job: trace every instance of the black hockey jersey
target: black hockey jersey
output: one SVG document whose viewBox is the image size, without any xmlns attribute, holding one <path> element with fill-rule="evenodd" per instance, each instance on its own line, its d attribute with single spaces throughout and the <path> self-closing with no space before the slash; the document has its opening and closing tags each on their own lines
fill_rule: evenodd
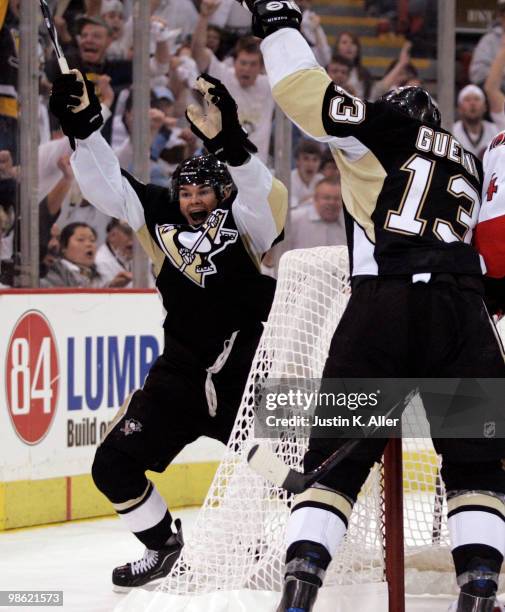
<svg viewBox="0 0 505 612">
<path fill-rule="evenodd" d="M 101 135 L 95 133 L 84 141 L 79 141 L 72 163 L 77 180 L 85 198 L 107 214 L 126 219 L 133 228 L 156 269 L 158 287 L 167 313 L 164 326 L 168 333 L 192 350 L 209 359 L 222 351 L 224 341 L 236 330 L 256 327 L 267 318 L 273 298 L 276 281 L 260 273 L 260 259 L 282 232 L 287 208 L 287 190 L 275 179 L 256 156 L 241 167 L 228 167 L 238 191 L 219 204 L 203 225 L 196 227 L 189 225 L 181 213 L 177 202 L 171 201 L 169 190 L 153 185 L 145 185 L 125 172 L 121 173 L 117 159 Z"/>
<path fill-rule="evenodd" d="M 325 71 L 318 66 L 310 49 L 298 32 L 286 29 L 269 36 L 262 44 L 266 67 L 276 100 L 286 113 L 309 135 L 329 145 L 341 173 L 343 199 L 347 215 L 347 229 L 353 275 L 407 275 L 442 272 L 461 274 L 481 274 L 483 270 L 480 257 L 470 244 L 479 214 L 481 193 L 482 171 L 480 161 L 464 149 L 448 131 L 423 124 L 383 103 L 369 103 L 355 97 L 332 83 Z M 290 56 L 290 63 L 283 59 Z"/>
</svg>

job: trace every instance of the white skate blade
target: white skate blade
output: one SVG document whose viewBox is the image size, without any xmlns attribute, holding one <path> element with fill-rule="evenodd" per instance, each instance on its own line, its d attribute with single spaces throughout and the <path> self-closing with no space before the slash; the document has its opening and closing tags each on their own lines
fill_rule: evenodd
<svg viewBox="0 0 505 612">
<path fill-rule="evenodd" d="M 282 487 L 291 469 L 283 463 L 272 451 L 264 446 L 257 444 L 252 447 L 248 454 L 247 460 L 250 466 L 255 472 L 274 484 L 279 487 Z"/>
</svg>

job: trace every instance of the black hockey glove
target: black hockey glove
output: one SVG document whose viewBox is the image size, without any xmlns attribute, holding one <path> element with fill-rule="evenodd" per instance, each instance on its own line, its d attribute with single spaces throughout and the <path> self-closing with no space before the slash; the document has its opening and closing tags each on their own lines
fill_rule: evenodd
<svg viewBox="0 0 505 612">
<path fill-rule="evenodd" d="M 195 135 L 201 139 L 209 152 L 213 154 L 221 161 L 233 166 L 240 166 L 248 160 L 251 153 L 257 153 L 257 148 L 249 139 L 246 131 L 241 127 L 238 116 L 237 105 L 235 101 L 221 81 L 204 73 L 197 78 L 197 88 L 203 94 L 207 109 L 206 113 L 196 105 L 189 105 L 186 111 L 186 116 Z"/>
<path fill-rule="evenodd" d="M 69 138 L 73 148 L 75 147 L 74 139 L 85 139 L 102 126 L 103 122 L 100 103 L 95 93 L 94 85 L 76 69 L 69 73 L 58 76 L 54 82 L 49 103 L 50 110 L 60 122 L 63 131 Z"/>
<path fill-rule="evenodd" d="M 252 30 L 254 35 L 260 38 L 264 38 L 276 31 L 283 28 L 292 28 L 300 30 L 302 17 L 301 11 L 294 0 L 280 0 L 276 1 L 268 0 L 237 0 L 242 6 L 250 11 L 253 15 L 252 24 Z"/>
</svg>

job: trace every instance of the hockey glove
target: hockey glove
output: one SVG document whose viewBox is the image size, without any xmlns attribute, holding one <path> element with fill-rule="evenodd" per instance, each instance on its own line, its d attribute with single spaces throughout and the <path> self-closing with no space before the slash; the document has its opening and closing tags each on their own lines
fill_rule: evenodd
<svg viewBox="0 0 505 612">
<path fill-rule="evenodd" d="M 252 24 L 252 30 L 254 35 L 260 38 L 264 38 L 276 31 L 283 28 L 292 28 L 300 30 L 302 17 L 301 11 L 294 0 L 280 0 L 276 1 L 268 0 L 237 0 L 242 6 L 250 11 L 253 15 Z"/>
<path fill-rule="evenodd" d="M 69 73 L 58 76 L 54 82 L 49 103 L 50 110 L 60 122 L 63 131 L 69 138 L 74 149 L 74 139 L 84 139 L 102 127 L 103 121 L 100 103 L 95 93 L 94 85 L 77 70 L 73 70 Z"/>
<path fill-rule="evenodd" d="M 257 148 L 249 139 L 247 133 L 240 124 L 238 116 L 237 104 L 224 85 L 218 80 L 204 73 L 197 78 L 197 88 L 203 94 L 205 103 L 207 106 L 206 113 L 196 105 L 189 105 L 186 111 L 186 116 L 195 135 L 201 139 L 209 152 L 214 154 L 219 160 L 233 166 L 240 166 L 248 160 L 251 153 L 257 153 Z"/>
</svg>

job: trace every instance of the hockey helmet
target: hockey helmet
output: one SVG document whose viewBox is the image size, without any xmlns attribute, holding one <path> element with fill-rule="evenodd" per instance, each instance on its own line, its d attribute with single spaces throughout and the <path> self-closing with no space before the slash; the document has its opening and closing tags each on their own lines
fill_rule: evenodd
<svg viewBox="0 0 505 612">
<path fill-rule="evenodd" d="M 226 197 L 227 193 L 233 186 L 233 180 L 225 164 L 221 162 L 213 155 L 197 155 L 189 158 L 180 163 L 172 175 L 172 196 L 173 200 L 177 201 L 179 196 L 179 190 L 182 185 L 210 185 L 214 190 L 219 203 Z"/>
<path fill-rule="evenodd" d="M 399 87 L 388 92 L 378 99 L 376 103 L 381 103 L 393 106 L 397 110 L 421 122 L 431 124 L 437 127 L 441 126 L 441 114 L 438 106 L 428 91 L 418 86 L 408 86 L 404 87 Z"/>
</svg>

